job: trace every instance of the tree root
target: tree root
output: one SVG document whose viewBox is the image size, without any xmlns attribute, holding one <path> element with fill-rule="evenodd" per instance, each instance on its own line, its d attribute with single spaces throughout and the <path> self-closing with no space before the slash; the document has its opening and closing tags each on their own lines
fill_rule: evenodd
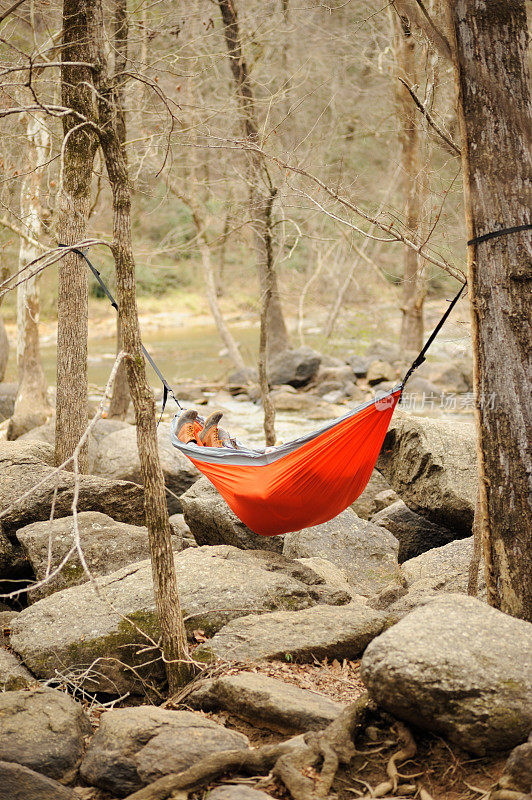
<svg viewBox="0 0 532 800">
<path fill-rule="evenodd" d="M 174 792 L 197 787 L 229 772 L 245 772 L 251 774 L 266 774 L 270 771 L 284 782 L 294 800 L 323 800 L 327 797 L 340 763 L 348 763 L 356 752 L 353 740 L 355 733 L 364 726 L 369 708 L 369 699 L 367 693 L 347 708 L 321 732 L 310 732 L 276 745 L 266 745 L 255 750 L 243 749 L 212 754 L 202 759 L 184 772 L 164 776 L 129 796 L 126 800 L 167 800 Z M 320 773 L 314 768 L 323 761 Z"/>
</svg>

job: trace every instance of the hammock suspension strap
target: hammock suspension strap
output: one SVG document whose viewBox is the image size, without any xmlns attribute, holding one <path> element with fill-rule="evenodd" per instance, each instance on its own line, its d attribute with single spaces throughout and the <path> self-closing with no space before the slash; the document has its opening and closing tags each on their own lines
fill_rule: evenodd
<svg viewBox="0 0 532 800">
<path fill-rule="evenodd" d="M 454 307 L 460 298 L 467 284 L 465 282 L 461 287 L 459 291 L 451 302 L 443 315 L 431 334 L 417 357 L 412 363 L 401 383 L 401 396 L 408 380 L 412 374 L 425 360 L 425 354 L 441 329 Z"/>
<path fill-rule="evenodd" d="M 528 223 L 486 233 L 473 238 L 467 242 L 468 247 L 488 240 L 520 231 L 532 229 L 532 223 Z"/>
<path fill-rule="evenodd" d="M 141 342 L 141 348 L 144 355 L 163 385 L 163 395 L 161 411 L 157 425 L 161 420 L 163 414 L 167 403 L 168 397 L 172 398 L 182 411 L 182 407 L 174 392 L 160 371 L 155 362 Z M 91 262 L 84 251 L 72 247 L 71 251 L 82 257 L 85 261 L 105 294 L 113 307 L 118 313 L 118 306 L 116 301 L 103 280 L 100 273 Z M 60 247 L 68 247 L 67 245 L 59 244 Z"/>
</svg>

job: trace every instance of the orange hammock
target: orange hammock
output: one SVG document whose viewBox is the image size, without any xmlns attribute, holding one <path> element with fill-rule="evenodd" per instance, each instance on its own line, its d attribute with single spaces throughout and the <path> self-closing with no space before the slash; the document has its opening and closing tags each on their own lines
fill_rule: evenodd
<svg viewBox="0 0 532 800">
<path fill-rule="evenodd" d="M 364 404 L 316 431 L 268 451 L 259 451 L 241 447 L 237 449 L 199 446 L 193 443 L 185 444 L 176 437 L 177 415 L 172 424 L 171 440 L 213 484 L 239 518 L 256 534 L 272 536 L 317 525 L 333 518 L 355 501 L 366 487 L 376 462 L 394 410 L 401 394 L 402 385 L 387 394 Z"/>
</svg>

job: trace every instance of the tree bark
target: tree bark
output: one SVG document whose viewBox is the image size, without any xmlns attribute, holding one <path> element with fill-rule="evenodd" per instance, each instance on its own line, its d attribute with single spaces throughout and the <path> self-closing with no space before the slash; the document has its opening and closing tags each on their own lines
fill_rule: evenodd
<svg viewBox="0 0 532 800">
<path fill-rule="evenodd" d="M 37 276 L 30 273 L 28 278 L 17 287 L 17 359 L 19 383 L 13 416 L 8 427 L 8 439 L 14 439 L 33 428 L 45 423 L 51 415 L 51 410 L 47 397 L 47 386 L 39 350 L 39 300 Z M 37 112 L 26 118 L 27 155 L 25 177 L 21 189 L 21 216 L 29 236 L 39 242 L 42 232 L 41 211 L 41 183 L 49 149 L 50 136 L 45 123 L 44 115 Z M 19 254 L 19 269 L 40 255 L 39 249 L 25 239 L 21 239 Z"/>
<path fill-rule="evenodd" d="M 399 113 L 403 197 L 405 226 L 414 238 L 419 233 L 422 193 L 422 177 L 421 140 L 417 111 L 407 90 L 397 78 L 402 77 L 411 85 L 418 84 L 416 46 L 408 17 L 398 15 L 393 11 L 396 66 L 395 94 Z M 423 317 L 423 308 L 426 291 L 423 273 L 423 259 L 410 248 L 405 248 L 402 288 L 402 319 L 400 341 L 402 350 L 419 351 L 423 345 L 424 322 Z"/>
<path fill-rule="evenodd" d="M 9 341 L 5 327 L 4 321 L 2 316 L 0 313 L 0 383 L 4 380 L 9 354 Z M 9 267 L 4 263 L 2 261 L 3 257 L 0 252 L 0 283 L 3 283 L 8 277 L 10 273 Z M 2 303 L 3 295 L 0 299 L 0 309 Z"/>
<path fill-rule="evenodd" d="M 127 67 L 128 47 L 128 31 L 127 0 L 115 0 L 114 9 L 114 45 L 115 59 L 114 68 L 116 91 L 119 95 L 122 108 L 125 108 L 124 74 Z M 126 364 L 124 359 L 119 366 L 115 378 L 108 416 L 115 419 L 125 419 L 130 401 Z M 120 318 L 117 314 L 116 327 L 116 353 L 122 352 L 122 334 Z M 119 131 L 123 143 L 126 139 L 126 123 L 125 112 L 122 112 Z"/>
<path fill-rule="evenodd" d="M 99 138 L 111 187 L 113 200 L 113 253 L 116 267 L 118 311 L 122 327 L 123 348 L 126 353 L 128 381 L 136 419 L 138 448 L 145 495 L 145 509 L 153 576 L 155 602 L 162 634 L 163 649 L 170 693 L 174 693 L 182 683 L 190 677 L 190 667 L 185 629 L 182 619 L 166 501 L 164 480 L 159 458 L 155 419 L 155 404 L 153 394 L 147 380 L 142 352 L 136 300 L 135 273 L 131 233 L 131 193 L 123 132 L 121 98 L 109 76 L 103 42 L 103 17 L 102 0 L 82 0 L 91 21 L 90 38 L 93 60 L 96 64 L 93 73 L 98 100 Z"/>
<path fill-rule="evenodd" d="M 476 419 L 478 432 L 482 539 L 490 603 L 515 616 L 532 621 L 532 417 L 530 325 L 531 321 L 530 284 L 532 277 L 532 232 L 528 230 L 504 235 L 468 247 L 468 280 L 472 314 L 475 378 L 477 390 Z M 468 239 L 496 230 L 530 223 L 532 164 L 530 141 L 531 106 L 526 5 L 524 0 L 459 0 L 447 3 L 458 92 L 458 109 L 462 140 L 462 158 Z"/>
<path fill-rule="evenodd" d="M 260 329 L 258 371 L 260 388 L 264 414 L 264 429 L 266 446 L 274 446 L 276 441 L 275 424 L 275 408 L 271 396 L 267 373 L 267 346 L 268 316 L 274 283 L 273 254 L 271 243 L 271 238 L 268 238 L 267 266 L 265 290 L 262 297 L 262 301 L 260 321 Z M 272 189 L 267 211 L 267 231 L 271 231 L 271 214 L 276 192 Z"/>
<path fill-rule="evenodd" d="M 62 463 L 71 456 L 88 423 L 87 347 L 88 325 L 88 281 L 86 264 L 80 256 L 70 252 L 59 263 L 57 355 L 57 383 L 55 457 L 56 464 Z M 61 69 L 62 104 L 78 113 L 63 116 L 63 131 L 64 135 L 61 185 L 58 198 L 58 220 L 57 231 L 59 243 L 70 245 L 82 240 L 85 236 L 90 203 L 93 161 L 97 146 L 97 140 L 93 127 L 82 118 L 90 120 L 92 115 L 91 71 L 89 67 L 63 63 Z M 74 0 L 63 0 L 63 32 L 61 58 L 63 62 L 89 62 L 87 27 L 88 21 L 84 4 Z M 88 451 L 85 445 L 80 455 L 80 472 L 86 472 L 88 468 Z"/>
<path fill-rule="evenodd" d="M 289 348 L 290 343 L 282 309 L 276 272 L 268 262 L 268 248 L 271 244 L 271 232 L 268 228 L 269 222 L 269 200 L 271 189 L 268 176 L 259 154 L 252 151 L 248 157 L 250 187 L 250 207 L 261 294 L 265 294 L 271 282 L 271 295 L 268 314 L 267 347 L 269 355 Z M 236 9 L 233 0 L 218 0 L 224 28 L 224 34 L 232 73 L 235 83 L 242 126 L 245 138 L 252 144 L 258 144 L 259 139 L 254 96 L 247 64 L 243 53 Z"/>
</svg>

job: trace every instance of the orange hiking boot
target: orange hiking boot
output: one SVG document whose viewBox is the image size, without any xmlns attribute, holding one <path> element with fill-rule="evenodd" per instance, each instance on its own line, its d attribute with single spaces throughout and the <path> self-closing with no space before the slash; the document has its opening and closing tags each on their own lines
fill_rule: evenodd
<svg viewBox="0 0 532 800">
<path fill-rule="evenodd" d="M 198 415 L 197 411 L 191 410 L 187 410 L 181 414 L 178 421 L 177 434 L 177 438 L 184 443 L 193 443 L 200 444 L 197 440 L 195 431 L 194 430 L 194 424 Z"/>
<path fill-rule="evenodd" d="M 199 435 L 200 443 L 209 447 L 223 447 L 224 445 L 223 439 L 220 435 L 221 432 L 218 428 L 218 424 L 223 415 L 223 412 L 218 411 L 213 413 L 206 419 L 204 427 L 202 431 Z M 225 434 L 225 430 L 222 435 Z"/>
</svg>

